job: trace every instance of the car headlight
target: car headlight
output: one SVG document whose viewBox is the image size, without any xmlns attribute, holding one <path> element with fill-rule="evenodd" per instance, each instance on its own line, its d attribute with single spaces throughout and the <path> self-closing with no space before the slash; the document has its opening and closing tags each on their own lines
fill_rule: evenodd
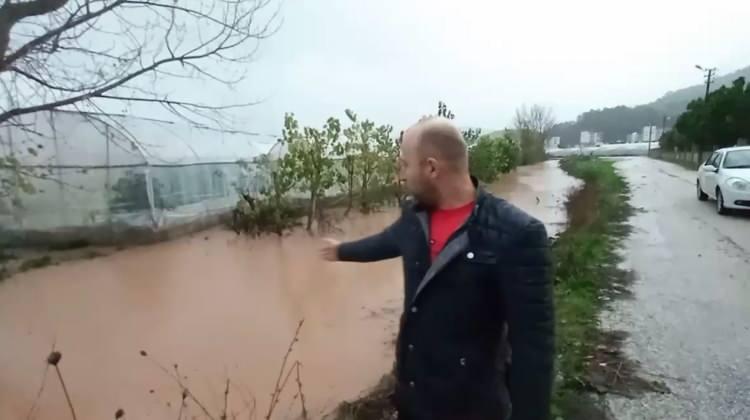
<svg viewBox="0 0 750 420">
<path fill-rule="evenodd" d="M 741 191 L 746 191 L 750 190 L 750 182 L 740 178 L 731 178 L 726 181 L 726 184 L 730 186 L 733 189 Z"/>
</svg>

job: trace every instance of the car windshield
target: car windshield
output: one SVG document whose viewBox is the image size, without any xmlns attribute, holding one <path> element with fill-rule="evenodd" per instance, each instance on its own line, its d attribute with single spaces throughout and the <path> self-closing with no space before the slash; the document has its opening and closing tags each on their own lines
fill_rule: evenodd
<svg viewBox="0 0 750 420">
<path fill-rule="evenodd" d="M 730 169 L 745 168 L 750 168 L 750 149 L 746 150 L 741 150 L 728 152 L 726 157 L 724 161 L 724 168 Z"/>
</svg>

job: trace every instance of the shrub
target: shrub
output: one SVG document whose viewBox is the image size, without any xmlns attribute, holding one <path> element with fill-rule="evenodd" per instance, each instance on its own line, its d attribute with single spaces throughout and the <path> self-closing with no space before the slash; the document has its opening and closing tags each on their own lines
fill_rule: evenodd
<svg viewBox="0 0 750 420">
<path fill-rule="evenodd" d="M 469 156 L 470 170 L 473 175 L 483 182 L 489 183 L 495 181 L 500 174 L 510 172 L 516 165 L 518 160 L 519 152 L 518 148 L 511 138 L 506 136 L 500 137 L 492 137 L 488 135 L 484 135 L 469 149 Z"/>
<path fill-rule="evenodd" d="M 232 229 L 239 234 L 243 232 L 253 237 L 266 233 L 274 233 L 280 236 L 287 230 L 299 225 L 299 220 L 305 213 L 304 208 L 294 206 L 285 200 L 277 202 L 270 194 L 262 194 L 258 199 L 247 194 L 242 194 L 233 212 L 231 221 Z"/>
</svg>

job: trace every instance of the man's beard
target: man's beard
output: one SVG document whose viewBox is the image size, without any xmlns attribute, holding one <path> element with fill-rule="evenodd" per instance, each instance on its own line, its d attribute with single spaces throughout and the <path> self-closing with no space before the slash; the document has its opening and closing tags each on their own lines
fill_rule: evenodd
<svg viewBox="0 0 750 420">
<path fill-rule="evenodd" d="M 431 187 L 426 187 L 421 189 L 418 191 L 412 191 L 411 194 L 419 205 L 427 210 L 431 210 L 437 208 L 437 197 L 436 190 Z"/>
</svg>

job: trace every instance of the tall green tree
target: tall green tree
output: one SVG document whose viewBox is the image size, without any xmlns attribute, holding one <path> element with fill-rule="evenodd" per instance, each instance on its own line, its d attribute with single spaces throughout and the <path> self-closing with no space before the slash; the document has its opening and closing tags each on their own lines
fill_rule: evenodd
<svg viewBox="0 0 750 420">
<path fill-rule="evenodd" d="M 356 186 L 356 176 L 358 152 L 357 151 L 357 144 L 359 137 L 360 126 L 357 121 L 357 116 L 352 110 L 348 109 L 344 111 L 352 126 L 343 129 L 344 138 L 336 144 L 334 149 L 335 153 L 340 159 L 340 166 L 337 175 L 337 182 L 347 197 L 347 207 L 345 211 L 347 216 L 353 207 L 354 199 L 354 193 Z"/>
<path fill-rule="evenodd" d="M 264 191 L 264 195 L 270 196 L 275 208 L 280 209 L 286 205 L 287 194 L 294 188 L 297 182 L 297 175 L 298 171 L 296 157 L 290 151 L 291 144 L 300 137 L 299 126 L 297 122 L 294 118 L 293 114 L 285 114 L 285 124 L 279 144 L 281 151 L 277 156 L 271 156 L 267 154 L 260 157 L 257 162 L 261 171 L 268 173 L 269 177 L 268 190 Z"/>
<path fill-rule="evenodd" d="M 704 152 L 715 148 L 735 145 L 740 138 L 750 138 L 750 84 L 747 84 L 744 78 L 740 77 L 730 86 L 723 86 L 710 94 L 706 99 L 697 99 L 690 102 L 685 112 L 679 116 L 674 126 L 675 133 L 665 139 L 670 145 L 684 149 L 694 148 Z M 674 141 L 680 138 L 687 140 L 680 142 Z"/>
<path fill-rule="evenodd" d="M 377 180 L 378 170 L 380 163 L 380 159 L 375 138 L 378 134 L 375 124 L 369 120 L 360 120 L 353 111 L 348 111 L 347 115 L 351 122 L 351 126 L 345 131 L 345 135 L 351 142 L 351 147 L 355 155 L 353 173 L 356 174 L 356 181 L 360 189 L 360 203 L 362 211 L 369 211 L 371 206 L 370 197 L 370 190 L 373 183 Z"/>
<path fill-rule="evenodd" d="M 312 223 L 319 211 L 320 201 L 326 190 L 332 187 L 336 179 L 337 174 L 332 155 L 335 150 L 341 131 L 341 125 L 339 119 L 329 118 L 321 130 L 306 126 L 300 134 L 299 125 L 292 114 L 287 114 L 285 121 L 285 138 L 290 139 L 289 146 L 289 153 L 296 164 L 298 185 L 301 190 L 309 194 L 306 228 L 309 232 L 312 228 Z"/>
<path fill-rule="evenodd" d="M 389 125 L 382 125 L 377 128 L 375 132 L 375 142 L 378 159 L 378 165 L 377 169 L 378 177 L 378 181 L 384 190 L 389 190 L 393 193 L 395 197 L 400 197 L 398 174 L 398 159 L 400 149 L 398 139 L 394 139 L 392 136 L 393 127 Z"/>
</svg>

